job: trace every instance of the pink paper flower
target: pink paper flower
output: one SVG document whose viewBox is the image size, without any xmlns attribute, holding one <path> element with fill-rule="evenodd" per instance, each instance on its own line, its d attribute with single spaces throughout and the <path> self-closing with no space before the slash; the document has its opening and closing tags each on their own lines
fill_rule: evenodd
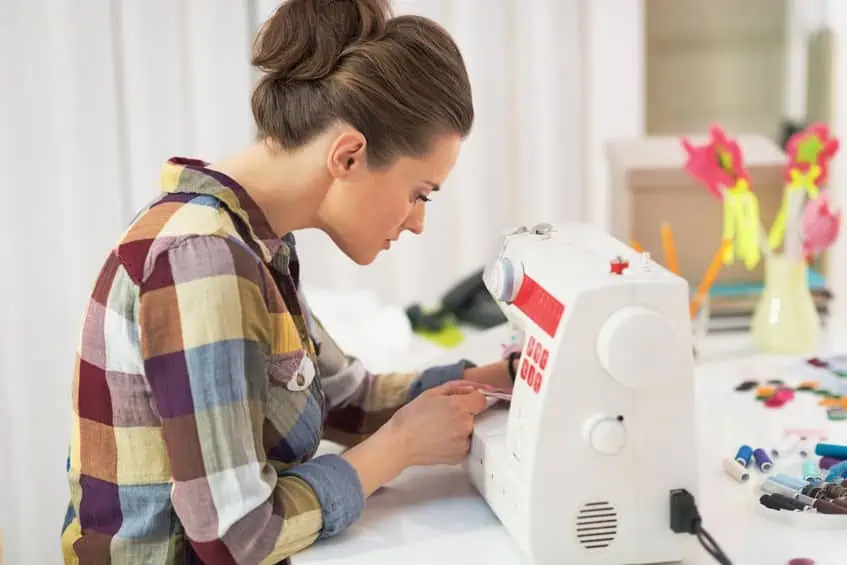
<svg viewBox="0 0 847 565">
<path fill-rule="evenodd" d="M 829 163 L 839 148 L 839 141 L 831 135 L 827 124 L 817 123 L 810 126 L 804 130 L 793 135 L 788 142 L 786 150 L 788 157 L 788 164 L 786 168 L 786 180 L 790 181 L 791 170 L 796 169 L 804 173 L 808 172 L 809 168 L 815 165 L 820 166 L 821 174 L 816 180 L 818 187 L 826 184 Z"/>
<path fill-rule="evenodd" d="M 742 153 L 737 142 L 729 138 L 719 126 L 713 125 L 710 129 L 710 141 L 702 146 L 694 146 L 688 138 L 682 138 L 681 143 L 687 154 L 687 160 L 683 169 L 694 178 L 704 184 L 708 191 L 717 198 L 722 198 L 721 189 L 734 186 L 739 179 L 749 180 L 744 166 Z"/>
<path fill-rule="evenodd" d="M 822 191 L 816 199 L 810 201 L 805 208 L 802 220 L 802 226 L 804 237 L 804 252 L 809 256 L 815 255 L 831 246 L 838 236 L 840 229 L 841 212 L 832 210 L 830 203 L 829 191 Z"/>
</svg>

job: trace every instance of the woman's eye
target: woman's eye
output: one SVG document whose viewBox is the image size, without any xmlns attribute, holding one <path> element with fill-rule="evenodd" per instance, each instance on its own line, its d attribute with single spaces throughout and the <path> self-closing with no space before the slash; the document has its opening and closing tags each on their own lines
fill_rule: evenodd
<svg viewBox="0 0 847 565">
<path fill-rule="evenodd" d="M 429 202 L 431 199 L 425 195 L 424 194 L 420 194 L 417 196 L 417 200 L 420 200 L 425 202 Z"/>
</svg>

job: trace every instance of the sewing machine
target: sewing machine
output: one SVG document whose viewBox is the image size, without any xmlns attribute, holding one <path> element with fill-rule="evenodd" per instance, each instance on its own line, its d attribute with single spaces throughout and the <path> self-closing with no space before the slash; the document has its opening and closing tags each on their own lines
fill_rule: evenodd
<svg viewBox="0 0 847 565">
<path fill-rule="evenodd" d="M 537 565 L 563 564 L 606 565 L 688 562 L 698 552 L 697 537 L 673 533 L 669 524 L 669 491 L 683 487 L 696 496 L 698 485 L 689 290 L 687 282 L 599 229 L 587 224 L 543 225 L 518 229 L 504 237 L 500 255 L 485 268 L 484 283 L 511 323 L 523 331 L 524 338 L 518 373 L 510 404 L 492 408 L 476 421 L 467 467 L 471 480 L 514 539 Z"/>
</svg>

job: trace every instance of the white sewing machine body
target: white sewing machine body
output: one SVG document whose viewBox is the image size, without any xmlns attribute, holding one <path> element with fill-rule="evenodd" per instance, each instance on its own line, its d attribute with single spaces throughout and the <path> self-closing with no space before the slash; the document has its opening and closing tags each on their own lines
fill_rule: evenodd
<svg viewBox="0 0 847 565">
<path fill-rule="evenodd" d="M 486 270 L 484 282 L 510 320 L 524 331 L 525 340 L 510 407 L 492 409 L 477 420 L 467 467 L 473 483 L 512 536 L 536 564 L 613 565 L 689 561 L 698 552 L 697 537 L 672 533 L 669 518 L 670 490 L 683 487 L 697 497 L 696 435 L 689 293 L 687 282 L 599 229 L 586 224 L 542 225 L 529 230 L 522 228 L 505 238 L 501 255 Z M 611 264 L 619 257 L 630 264 L 621 274 L 614 274 Z"/>
</svg>

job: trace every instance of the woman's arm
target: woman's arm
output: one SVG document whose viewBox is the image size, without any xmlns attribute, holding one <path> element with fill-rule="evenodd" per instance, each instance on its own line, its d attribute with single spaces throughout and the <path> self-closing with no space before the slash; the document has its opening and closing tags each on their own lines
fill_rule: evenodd
<svg viewBox="0 0 847 565">
<path fill-rule="evenodd" d="M 346 451 L 342 456 L 346 460 L 357 470 L 364 496 L 368 497 L 379 488 L 396 478 L 408 465 L 405 449 L 400 438 L 390 426 L 385 426 L 354 447 Z"/>
<path fill-rule="evenodd" d="M 196 553 L 206 564 L 277 562 L 305 548 L 319 538 L 340 533 L 360 516 L 366 495 L 359 477 L 368 478 L 367 490 L 392 477 L 355 469 L 361 462 L 327 454 L 288 469 L 279 476 L 267 461 L 263 447 L 264 397 L 267 393 L 264 357 L 270 334 L 270 319 L 264 307 L 262 269 L 257 260 L 244 249 L 222 237 L 194 237 L 160 254 L 140 290 L 139 327 L 145 373 L 162 421 L 162 436 L 171 466 L 173 507 Z M 382 452 L 391 438 L 383 436 L 366 449 Z"/>
<path fill-rule="evenodd" d="M 317 343 L 319 352 L 318 361 L 320 373 L 329 408 L 324 434 L 326 438 L 346 446 L 355 445 L 382 427 L 398 409 L 425 391 L 452 381 L 467 380 L 501 388 L 509 388 L 511 384 L 506 361 L 478 367 L 466 360 L 451 364 L 431 367 L 421 372 L 385 373 L 375 374 L 367 370 L 359 359 L 344 352 L 332 338 L 314 314 L 310 313 L 310 324 L 313 337 Z"/>
</svg>

